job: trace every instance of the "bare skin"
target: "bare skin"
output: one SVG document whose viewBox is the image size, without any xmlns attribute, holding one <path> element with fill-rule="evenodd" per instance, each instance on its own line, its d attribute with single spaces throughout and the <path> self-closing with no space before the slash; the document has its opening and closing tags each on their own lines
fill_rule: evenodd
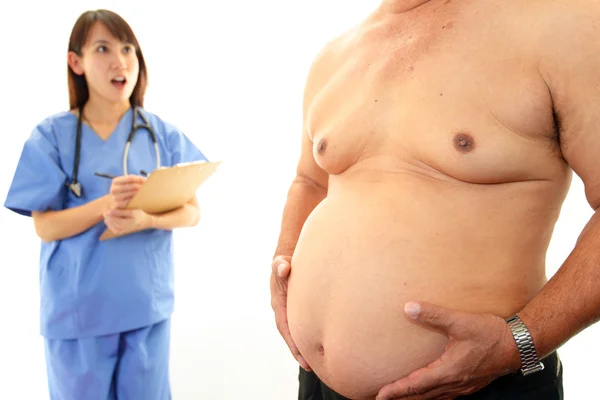
<svg viewBox="0 0 600 400">
<path fill-rule="evenodd" d="M 108 194 L 83 205 L 58 211 L 32 212 L 36 232 L 41 239 L 47 242 L 65 239 L 80 234 L 103 220 L 111 231 L 121 234 L 131 233 L 148 229 L 156 229 L 171 230 L 177 228 L 195 226 L 199 221 L 200 215 L 198 202 L 196 196 L 183 206 L 171 211 L 160 214 L 151 214 L 138 209 L 125 209 L 128 203 L 143 184 L 144 178 L 134 175 L 128 175 L 114 178 Z"/>
<path fill-rule="evenodd" d="M 291 186 L 282 221 L 282 228 L 273 268 L 271 291 L 278 328 L 300 365 L 313 370 L 330 388 L 351 399 L 449 399 L 477 391 L 497 377 L 521 367 L 516 345 L 503 319 L 518 313 L 531 332 L 539 355 L 544 357 L 600 317 L 599 226 L 595 214 L 581 236 L 575 250 L 549 283 L 544 269 L 547 248 L 574 170 L 583 180 L 590 205 L 595 211 L 600 204 L 600 177 L 595 159 L 600 152 L 600 77 L 600 44 L 593 40 L 600 26 L 600 7 L 589 0 L 533 2 L 485 0 L 386 1 L 360 25 L 330 43 L 313 62 L 304 93 L 303 144 L 297 178 Z"/>
</svg>

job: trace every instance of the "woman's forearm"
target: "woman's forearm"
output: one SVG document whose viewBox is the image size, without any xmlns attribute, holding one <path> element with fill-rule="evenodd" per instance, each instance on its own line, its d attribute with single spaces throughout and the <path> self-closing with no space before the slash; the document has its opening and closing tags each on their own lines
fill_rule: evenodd
<svg viewBox="0 0 600 400">
<path fill-rule="evenodd" d="M 200 216 L 198 203 L 196 197 L 184 205 L 172 211 L 161 214 L 152 214 L 150 220 L 150 228 L 156 229 L 171 230 L 177 228 L 194 226 L 199 222 Z"/>
<path fill-rule="evenodd" d="M 52 210 L 44 212 L 32 212 L 36 233 L 43 241 L 48 242 L 65 239 L 82 233 L 103 220 L 103 214 L 108 208 L 109 200 L 108 196 L 104 196 L 83 205 L 63 210 L 56 211 Z"/>
</svg>

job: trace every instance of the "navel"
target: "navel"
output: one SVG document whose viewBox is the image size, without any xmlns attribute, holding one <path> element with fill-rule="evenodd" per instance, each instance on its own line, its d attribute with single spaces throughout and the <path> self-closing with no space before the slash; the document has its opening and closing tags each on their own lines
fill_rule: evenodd
<svg viewBox="0 0 600 400">
<path fill-rule="evenodd" d="M 324 347 L 322 346 L 324 345 L 319 345 L 317 350 L 318 350 L 319 355 L 322 356 L 324 355 L 325 351 Z"/>
<path fill-rule="evenodd" d="M 469 153 L 475 149 L 475 141 L 473 137 L 467 133 L 459 133 L 454 136 L 453 142 L 455 149 L 463 153 Z"/>
<path fill-rule="evenodd" d="M 326 151 L 328 143 L 326 138 L 324 138 L 320 140 L 317 146 L 317 151 L 319 154 L 323 154 Z"/>
</svg>

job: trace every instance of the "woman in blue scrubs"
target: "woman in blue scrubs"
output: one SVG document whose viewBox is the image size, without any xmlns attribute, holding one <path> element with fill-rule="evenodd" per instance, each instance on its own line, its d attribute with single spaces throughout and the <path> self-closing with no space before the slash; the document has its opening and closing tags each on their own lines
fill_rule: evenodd
<svg viewBox="0 0 600 400">
<path fill-rule="evenodd" d="M 207 159 L 202 152 L 176 127 L 143 108 L 147 77 L 146 65 L 138 41 L 128 24 L 118 15 L 105 9 L 83 13 L 76 22 L 71 33 L 68 55 L 68 82 L 70 110 L 47 117 L 37 125 L 25 143 L 5 203 L 6 208 L 33 218 L 36 231 L 42 240 L 40 261 L 41 333 L 44 337 L 50 396 L 52 400 L 105 400 L 109 399 L 164 400 L 171 398 L 169 379 L 169 347 L 170 317 L 173 310 L 173 229 L 196 225 L 200 219 L 196 197 L 176 210 L 159 215 L 151 215 L 139 210 L 124 209 L 126 205 L 143 183 L 142 170 L 150 173 L 155 169 L 158 155 L 162 166 Z M 139 129 L 132 140 L 125 166 L 130 173 L 124 175 L 123 155 L 133 122 L 141 124 L 144 118 L 154 130 L 159 155 L 147 129 Z M 105 241 L 98 241 L 105 228 L 127 234 Z M 113 180 L 98 176 L 96 172 L 116 176 Z M 79 120 L 81 129 L 79 141 L 77 137 Z"/>
</svg>

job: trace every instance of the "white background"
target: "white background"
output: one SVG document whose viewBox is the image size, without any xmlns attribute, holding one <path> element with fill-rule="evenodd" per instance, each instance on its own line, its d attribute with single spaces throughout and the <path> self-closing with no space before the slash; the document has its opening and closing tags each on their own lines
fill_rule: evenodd
<svg viewBox="0 0 600 400">
<path fill-rule="evenodd" d="M 172 336 L 172 382 L 174 399 L 297 399 L 297 366 L 276 330 L 270 304 L 269 286 L 270 262 L 276 244 L 282 208 L 297 160 L 300 136 L 302 92 L 307 70 L 315 54 L 326 41 L 363 17 L 378 4 L 378 0 L 358 1 L 329 0 L 279 1 L 216 1 L 184 2 L 58 0 L 51 2 L 8 2 L 0 14 L 0 107 L 2 144 L 0 148 L 0 193 L 3 203 L 23 142 L 36 124 L 48 115 L 67 109 L 66 52 L 70 30 L 78 15 L 87 9 L 108 8 L 118 12 L 132 25 L 146 57 L 150 80 L 145 107 L 182 128 L 210 159 L 224 161 L 218 172 L 200 190 L 202 221 L 197 228 L 177 231 L 176 302 Z M 35 237 L 32 221 L 1 208 L 0 213 L 0 267 L 0 383 L 3 399 L 48 399 L 42 341 L 38 333 L 39 310 L 38 277 L 39 240 Z M 600 331 L 595 325 L 567 343 L 562 349 L 566 400 L 593 399 L 600 345 L 594 340 Z M 567 256 L 591 212 L 583 196 L 582 183 L 575 177 L 548 253 L 548 276 L 552 275 Z"/>
</svg>

